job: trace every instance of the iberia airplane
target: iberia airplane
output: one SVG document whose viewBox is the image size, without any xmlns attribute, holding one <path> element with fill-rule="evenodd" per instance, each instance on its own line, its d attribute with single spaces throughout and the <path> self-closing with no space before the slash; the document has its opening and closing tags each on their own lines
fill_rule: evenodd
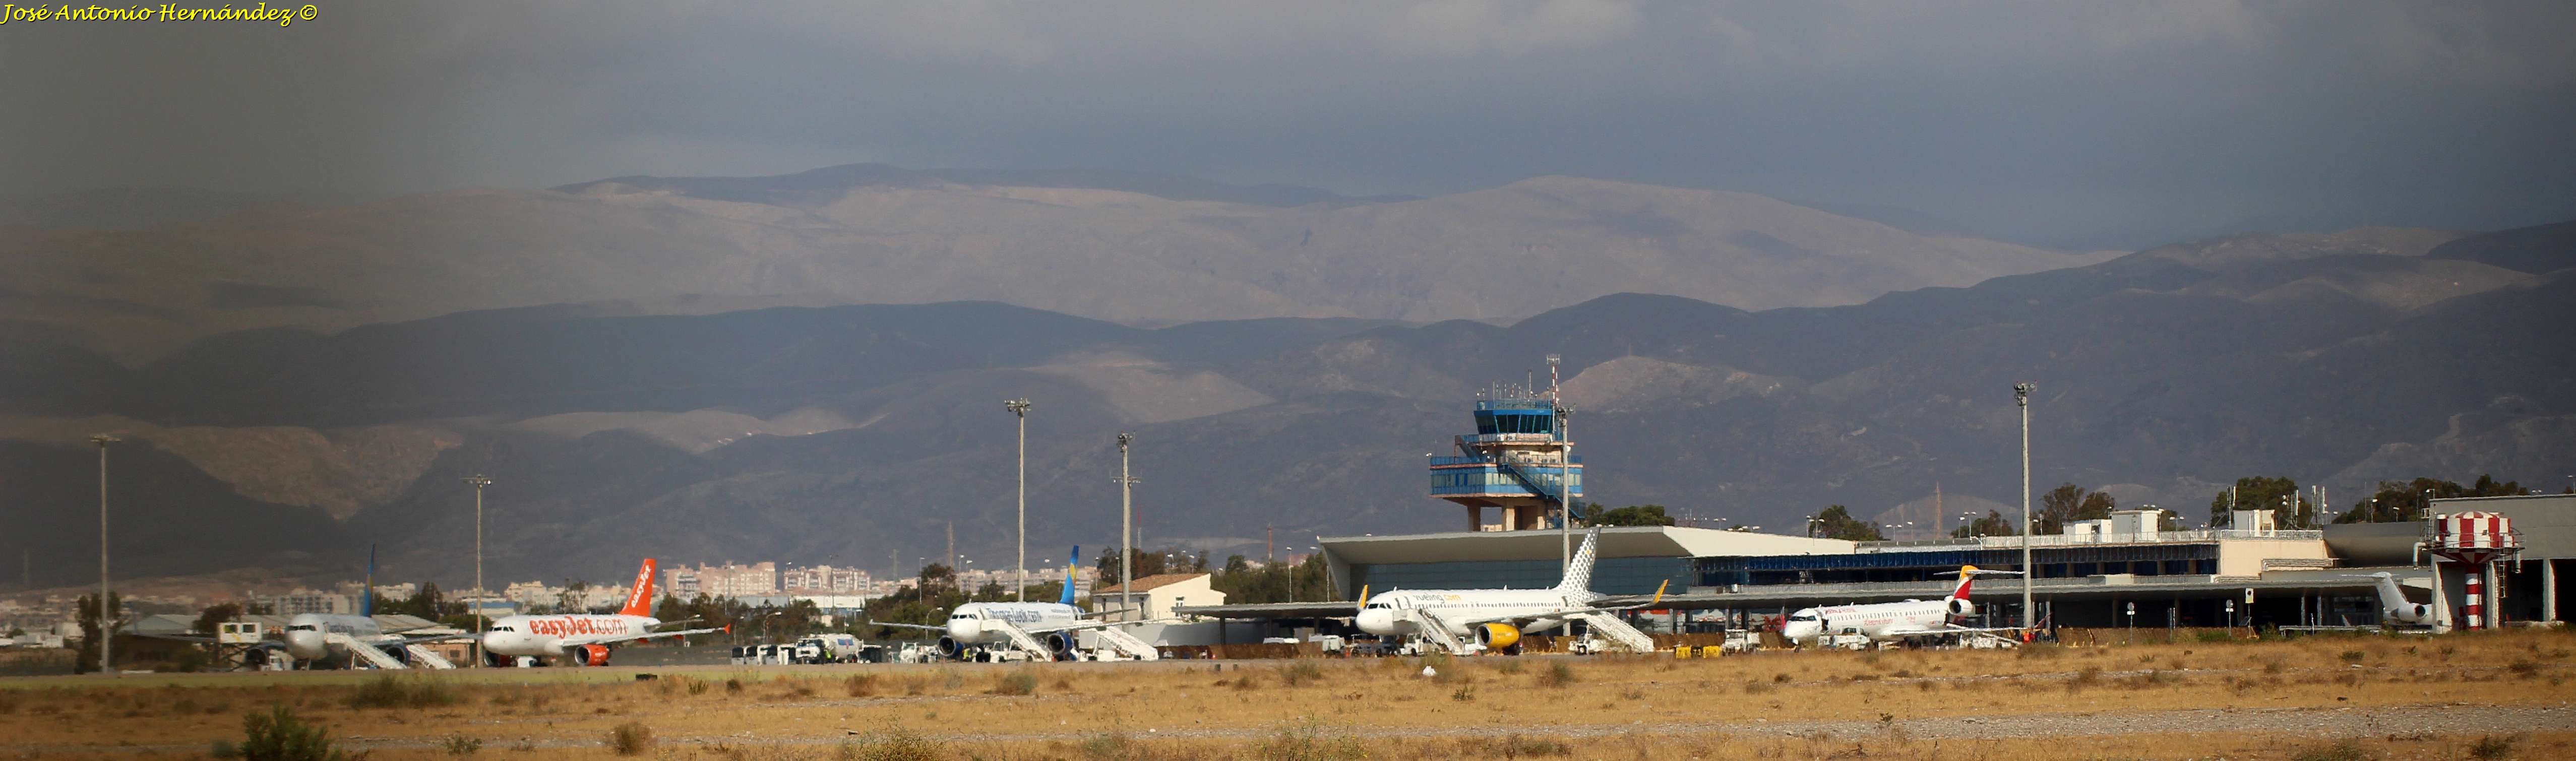
<svg viewBox="0 0 2576 761">
<path fill-rule="evenodd" d="M 656 562 L 648 557 L 642 564 L 625 605 L 617 614 L 514 615 L 495 620 L 482 641 L 486 652 L 503 656 L 529 656 L 591 666 L 608 665 L 610 645 L 655 637 L 670 637 L 726 631 L 723 627 L 656 632 L 665 623 L 651 616 Z"/>
<path fill-rule="evenodd" d="M 1791 614 L 1783 626 L 1782 637 L 1801 646 L 1813 646 L 1827 635 L 1861 635 L 1873 642 L 1895 641 L 1919 637 L 2016 630 L 1971 628 L 1957 625 L 1954 620 L 1976 615 L 1977 608 L 1969 599 L 1973 578 L 1978 575 L 2019 575 L 2019 572 L 1984 570 L 1965 564 L 1956 573 L 1960 580 L 1951 595 L 1938 600 L 1907 600 L 1898 602 L 1801 609 Z"/>
</svg>

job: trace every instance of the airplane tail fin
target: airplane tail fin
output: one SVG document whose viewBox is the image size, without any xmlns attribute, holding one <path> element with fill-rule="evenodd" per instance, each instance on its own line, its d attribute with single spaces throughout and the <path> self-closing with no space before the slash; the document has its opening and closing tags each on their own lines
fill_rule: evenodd
<svg viewBox="0 0 2576 761">
<path fill-rule="evenodd" d="M 1561 592 L 1569 594 L 1589 594 L 1589 584 L 1597 552 L 1597 545 L 1601 530 L 1598 526 L 1587 530 L 1584 541 L 1569 563 L 1565 575 L 1557 589 Z"/>
<path fill-rule="evenodd" d="M 629 597 L 619 614 L 633 616 L 651 616 L 654 600 L 654 580 L 656 573 L 656 561 L 651 558 L 645 558 L 631 588 Z"/>
<path fill-rule="evenodd" d="M 1954 599 L 1967 599 L 1971 591 L 1972 582 L 1979 569 L 1972 565 L 1963 565 L 1959 572 L 1959 582 L 1950 597 Z"/>
<path fill-rule="evenodd" d="M 2380 572 L 2369 575 L 2376 578 L 2376 586 L 2383 610 L 2403 610 L 2409 608 L 2415 604 L 2407 599 L 2395 581 L 2394 575 L 2386 572 Z"/>
<path fill-rule="evenodd" d="M 1076 603 L 1077 570 L 1080 563 L 1079 547 L 1075 546 L 1070 557 L 1063 588 L 1060 595 L 1059 604 L 1070 606 Z"/>
</svg>

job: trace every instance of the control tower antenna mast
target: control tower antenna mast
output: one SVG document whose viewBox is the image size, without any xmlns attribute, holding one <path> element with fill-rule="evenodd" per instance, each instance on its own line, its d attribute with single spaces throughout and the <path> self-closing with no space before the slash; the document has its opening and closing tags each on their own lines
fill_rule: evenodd
<svg viewBox="0 0 2576 761">
<path fill-rule="evenodd" d="M 1550 401 L 1561 401 L 1559 374 L 1559 368 L 1561 361 L 1560 355 L 1551 354 L 1546 357 L 1547 364 L 1550 369 L 1551 383 L 1549 390 Z"/>
</svg>

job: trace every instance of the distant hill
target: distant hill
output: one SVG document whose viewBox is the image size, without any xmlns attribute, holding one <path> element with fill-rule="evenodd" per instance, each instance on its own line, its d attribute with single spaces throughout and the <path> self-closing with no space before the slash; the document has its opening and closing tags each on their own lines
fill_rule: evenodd
<svg viewBox="0 0 2576 761">
<path fill-rule="evenodd" d="M 149 360 L 205 335 L 274 327 L 329 331 L 464 312 L 570 304 L 614 305 L 626 314 L 702 314 L 754 306 L 993 301 L 1133 325 L 1280 317 L 1328 317 L 1425 322 L 1449 319 L 1511 320 L 1615 292 L 1659 292 L 1751 309 L 1857 303 L 1885 293 L 2093 263 L 2102 256 L 2068 254 L 1946 233 L 1931 235 L 1753 195 L 1554 176 L 1431 199 L 1356 198 L 1291 186 L 1238 187 L 1187 178 L 1103 171 L 913 170 L 867 163 L 772 177 L 720 178 L 621 177 L 542 190 L 470 190 L 400 197 L 338 207 L 260 206 L 138 229 L 25 229 L 0 238 L 0 340 L 68 342 L 130 363 Z"/>
<path fill-rule="evenodd" d="M 2576 279 L 2424 254 L 2452 233 L 2366 231 L 2332 236 L 2243 236 L 2156 249 L 2086 266 L 1887 294 L 1858 305 L 1747 310 L 1668 294 L 1611 294 L 1502 325 L 1462 320 L 1415 324 L 1337 318 L 1198 322 L 1151 330 L 993 302 L 752 309 L 708 315 L 633 315 L 616 308 L 554 307 L 479 312 L 323 334 L 276 329 L 212 336 L 136 369 L 54 343 L 1 344 L 17 357 L 51 358 L 42 372 L 12 368 L 0 410 L 0 445 L 15 453 L 4 476 L 29 498 L 0 502 L 0 519 L 37 528 L 0 535 L 0 558 L 24 550 L 59 583 L 76 582 L 96 474 L 85 432 L 125 431 L 129 442 L 111 453 L 118 493 L 158 527 L 134 540 L 168 568 L 345 568 L 348 545 L 377 542 L 398 572 L 458 580 L 471 529 L 461 475 L 491 473 L 491 572 L 505 578 L 617 577 L 644 553 L 675 562 L 770 559 L 912 569 L 956 523 L 960 549 L 987 565 L 1003 557 L 1011 506 L 1012 422 L 1000 399 L 1029 397 L 1032 553 L 1115 535 L 1114 432 L 1134 431 L 1141 529 L 1148 543 L 1244 552 L 1275 526 L 1283 543 L 1323 534 L 1452 529 L 1460 513 L 1425 496 L 1420 457 L 1446 451 L 1479 387 L 1541 371 L 1543 354 L 1562 354 L 1575 436 L 1592 469 L 1593 497 L 1777 529 L 1827 503 L 1875 516 L 1928 498 L 1937 482 L 1951 506 L 2019 502 L 2013 382 L 2037 381 L 2032 420 L 2038 485 L 2072 481 L 2203 518 L 2208 495 L 2239 475 L 2287 475 L 2349 501 L 2379 478 L 2546 478 L 2576 443 L 2576 344 L 2549 339 L 2576 319 Z"/>
</svg>

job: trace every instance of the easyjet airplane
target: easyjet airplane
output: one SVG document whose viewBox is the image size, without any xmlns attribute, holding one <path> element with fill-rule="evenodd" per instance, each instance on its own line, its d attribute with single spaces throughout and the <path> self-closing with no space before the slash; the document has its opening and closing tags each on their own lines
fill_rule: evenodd
<svg viewBox="0 0 2576 761">
<path fill-rule="evenodd" d="M 655 631 L 665 624 L 650 614 L 654 596 L 655 561 L 648 557 L 642 564 L 625 605 L 617 614 L 513 615 L 496 620 L 482 638 L 485 652 L 503 656 L 528 656 L 578 665 L 601 666 L 609 664 L 610 645 L 644 639 L 719 632 L 725 628 Z"/>
</svg>

